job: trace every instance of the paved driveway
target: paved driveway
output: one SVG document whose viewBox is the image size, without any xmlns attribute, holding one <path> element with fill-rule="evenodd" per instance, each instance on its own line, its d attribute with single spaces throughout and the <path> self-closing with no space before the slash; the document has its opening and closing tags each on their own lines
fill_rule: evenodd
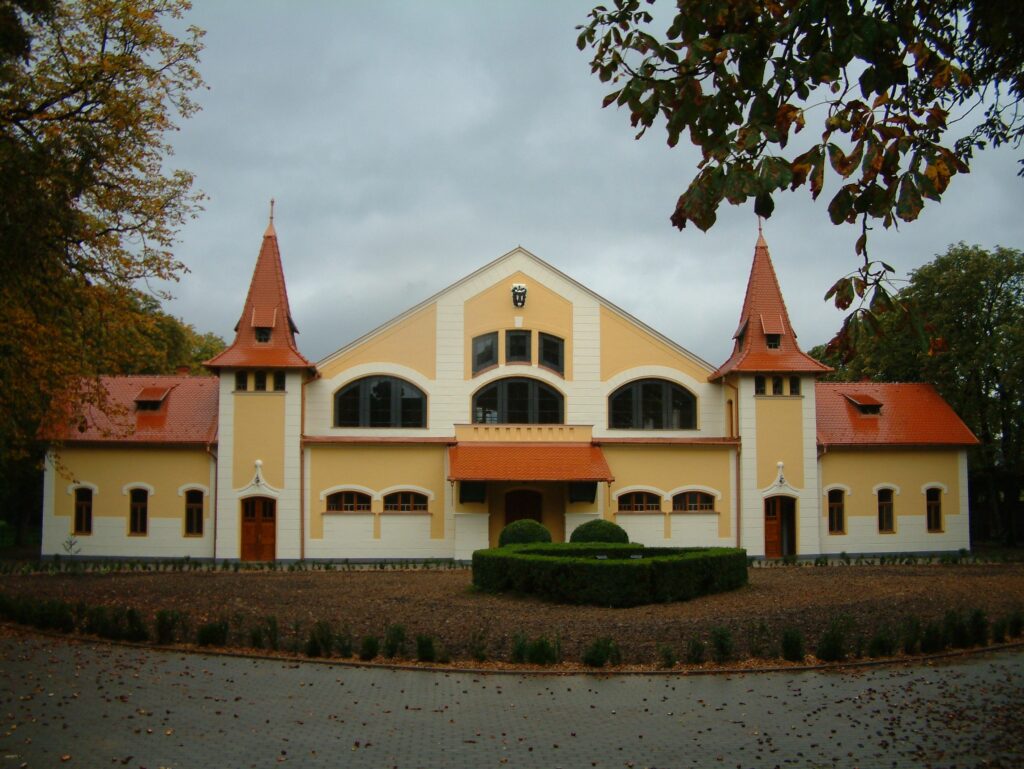
<svg viewBox="0 0 1024 769">
<path fill-rule="evenodd" d="M 1024 652 L 1018 650 L 910 668 L 874 669 L 850 673 L 816 672 L 695 677 L 498 676 L 379 670 L 180 654 L 7 634 L 0 636 L 0 767 L 279 767 L 505 767 L 929 767 L 1024 766 Z"/>
</svg>

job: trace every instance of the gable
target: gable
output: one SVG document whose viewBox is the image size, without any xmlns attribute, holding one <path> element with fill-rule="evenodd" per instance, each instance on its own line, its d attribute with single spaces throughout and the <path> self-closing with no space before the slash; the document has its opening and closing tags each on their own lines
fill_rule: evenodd
<svg viewBox="0 0 1024 769">
<path fill-rule="evenodd" d="M 626 317 L 612 311 L 607 307 L 602 306 L 600 316 L 601 342 L 601 380 L 607 381 L 623 371 L 642 366 L 661 366 L 679 369 L 697 381 L 706 381 L 711 371 L 710 366 L 702 366 L 678 349 Z"/>
<path fill-rule="evenodd" d="M 428 379 L 435 379 L 436 373 L 437 303 L 431 303 L 422 306 L 377 330 L 328 358 L 317 367 L 322 377 L 329 379 L 346 369 L 365 363 L 394 363 L 416 370 Z"/>
</svg>

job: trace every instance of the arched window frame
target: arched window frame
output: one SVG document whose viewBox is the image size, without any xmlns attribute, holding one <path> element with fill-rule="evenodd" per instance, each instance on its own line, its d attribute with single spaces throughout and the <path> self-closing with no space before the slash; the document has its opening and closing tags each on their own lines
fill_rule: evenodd
<svg viewBox="0 0 1024 769">
<path fill-rule="evenodd" d="M 878 517 L 878 533 L 883 534 L 892 534 L 896 532 L 896 521 L 895 498 L 900 492 L 899 487 L 891 484 L 879 484 L 873 487 L 873 492 L 876 496 Z"/>
<path fill-rule="evenodd" d="M 691 390 L 679 383 L 668 379 L 657 377 L 647 377 L 628 382 L 614 390 L 607 398 L 608 428 L 614 430 L 693 430 L 697 428 L 698 398 Z M 657 384 L 661 386 L 661 413 L 660 418 L 661 426 L 644 427 L 644 397 L 645 385 Z M 672 426 L 672 410 L 673 396 L 677 391 L 690 401 L 689 419 L 681 422 L 680 426 Z M 616 424 L 615 402 L 617 398 L 626 396 L 627 392 L 631 395 L 629 425 Z"/>
<path fill-rule="evenodd" d="M 833 535 L 842 535 L 846 533 L 845 499 L 850 493 L 849 488 L 841 485 L 833 485 L 824 489 L 823 493 L 826 499 L 826 509 L 828 520 L 828 534 Z"/>
<path fill-rule="evenodd" d="M 419 491 L 407 488 L 383 493 L 383 512 L 388 513 L 412 513 L 429 511 L 429 496 Z"/>
<path fill-rule="evenodd" d="M 125 492 L 129 497 L 129 513 L 128 530 L 129 536 L 148 536 L 148 502 L 152 492 L 152 487 L 142 484 L 132 486 L 125 486 Z"/>
<path fill-rule="evenodd" d="M 565 395 L 545 381 L 530 377 L 507 377 L 493 380 L 481 387 L 473 394 L 471 402 L 471 421 L 475 424 L 513 424 L 508 419 L 508 388 L 510 384 L 526 383 L 528 387 L 527 402 L 527 422 L 515 422 L 515 424 L 564 424 L 565 410 Z M 557 397 L 558 405 L 557 419 L 540 421 L 540 395 L 542 388 Z M 484 418 L 478 404 L 481 397 L 488 393 L 492 388 L 497 390 L 494 420 Z"/>
<path fill-rule="evenodd" d="M 95 494 L 94 487 L 84 484 L 75 486 L 74 493 L 73 533 L 77 536 L 82 535 L 88 536 L 92 534 L 93 528 L 93 499 Z"/>
<path fill-rule="evenodd" d="M 701 513 L 716 512 L 717 496 L 708 490 L 700 488 L 686 488 L 672 494 L 672 513 Z"/>
<path fill-rule="evenodd" d="M 335 491 L 325 496 L 325 502 L 326 512 L 358 512 L 367 513 L 371 511 L 372 503 L 372 495 L 356 489 L 348 488 L 341 490 Z"/>
<path fill-rule="evenodd" d="M 944 519 L 942 507 L 942 496 L 948 492 L 947 487 L 940 483 L 932 483 L 923 485 L 922 492 L 925 497 L 926 527 L 927 533 L 944 533 Z"/>
<path fill-rule="evenodd" d="M 196 487 L 184 489 L 185 507 L 184 527 L 185 537 L 202 537 L 204 532 L 205 500 L 206 495 L 203 489 Z"/>
<path fill-rule="evenodd" d="M 646 489 L 634 489 L 623 491 L 616 495 L 616 510 L 620 513 L 660 513 L 663 496 L 660 492 Z"/>
<path fill-rule="evenodd" d="M 419 387 L 408 380 L 389 374 L 372 374 L 348 382 L 337 390 L 333 397 L 333 427 L 386 429 L 397 428 L 423 428 L 427 427 L 428 402 L 426 393 Z M 373 424 L 370 399 L 370 389 L 376 382 L 387 381 L 391 384 L 388 411 L 388 424 Z M 421 402 L 420 419 L 405 423 L 403 417 L 401 387 L 411 388 Z M 341 424 L 341 399 L 353 390 L 358 390 L 357 399 L 357 418 L 354 423 Z"/>
</svg>

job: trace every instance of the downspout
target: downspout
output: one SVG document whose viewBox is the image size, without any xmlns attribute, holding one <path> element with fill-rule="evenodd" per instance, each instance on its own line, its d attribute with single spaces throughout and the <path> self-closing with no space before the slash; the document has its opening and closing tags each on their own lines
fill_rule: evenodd
<svg viewBox="0 0 1024 769">
<path fill-rule="evenodd" d="M 741 444 L 737 444 L 735 461 L 736 467 L 736 507 L 737 511 L 736 520 L 736 547 L 740 549 L 741 543 L 742 502 L 742 479 L 740 474 L 741 470 L 740 453 L 741 455 Z"/>
<path fill-rule="evenodd" d="M 216 560 L 218 508 L 217 509 L 219 470 L 219 459 L 216 453 L 212 448 L 213 443 L 206 443 L 206 452 L 212 458 L 214 465 L 214 479 L 212 492 L 213 546 L 213 559 Z"/>
<path fill-rule="evenodd" d="M 305 400 L 304 393 L 305 383 L 300 381 L 300 436 L 299 450 L 300 454 L 299 461 L 299 492 L 300 514 L 299 518 L 300 526 L 300 561 L 305 560 L 305 520 L 306 516 L 305 495 L 305 473 L 304 469 L 305 461 L 304 431 L 305 423 Z"/>
</svg>

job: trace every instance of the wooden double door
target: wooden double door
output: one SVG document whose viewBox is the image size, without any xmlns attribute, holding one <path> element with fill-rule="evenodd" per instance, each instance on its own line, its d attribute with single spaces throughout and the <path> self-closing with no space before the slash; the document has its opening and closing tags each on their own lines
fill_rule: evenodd
<svg viewBox="0 0 1024 769">
<path fill-rule="evenodd" d="M 796 502 L 794 498 L 786 496 L 775 496 L 764 499 L 765 558 L 779 558 L 796 554 Z"/>
<path fill-rule="evenodd" d="M 505 493 L 505 525 L 518 520 L 531 519 L 541 523 L 542 515 L 543 498 L 541 492 L 530 490 L 515 490 Z"/>
<path fill-rule="evenodd" d="M 273 561 L 276 557 L 276 500 L 265 497 L 250 497 L 242 500 L 241 560 L 246 561 Z"/>
</svg>

